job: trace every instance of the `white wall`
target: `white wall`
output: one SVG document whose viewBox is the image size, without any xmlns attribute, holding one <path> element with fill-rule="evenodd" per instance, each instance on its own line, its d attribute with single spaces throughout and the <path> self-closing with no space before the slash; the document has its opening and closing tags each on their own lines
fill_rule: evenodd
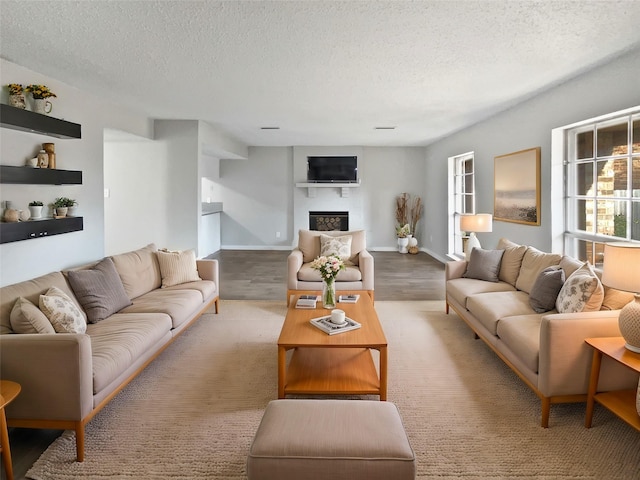
<svg viewBox="0 0 640 480">
<path fill-rule="evenodd" d="M 634 106 L 640 104 L 640 82 L 637 77 L 640 70 L 640 48 L 631 52 L 577 78 L 566 82 L 520 105 L 428 146 L 426 150 L 427 173 L 425 177 L 426 213 L 423 229 L 431 229 L 430 235 L 424 235 L 426 249 L 440 259 L 444 258 L 447 252 L 447 157 L 471 151 L 475 152 L 477 211 L 481 213 L 493 213 L 493 165 L 495 156 L 539 146 L 541 147 L 541 226 L 529 226 L 504 222 L 494 222 L 492 233 L 477 234 L 483 246 L 489 248 L 495 246 L 500 237 L 506 237 L 516 242 L 535 246 L 541 250 L 550 251 L 554 247 L 552 225 L 562 213 L 562 197 L 551 198 L 551 130 L 557 127 Z M 434 241 L 428 241 L 432 234 Z"/>
<path fill-rule="evenodd" d="M 103 161 L 103 130 L 107 128 L 129 131 L 138 135 L 150 137 L 152 133 L 152 124 L 146 117 L 74 88 L 47 76 L 30 70 L 0 58 L 0 81 L 2 85 L 10 83 L 33 84 L 46 84 L 58 95 L 53 101 L 52 116 L 81 124 L 82 139 L 60 139 L 0 128 L 0 154 L 3 165 L 23 165 L 26 158 L 32 158 L 43 142 L 54 142 L 56 147 L 57 168 L 83 171 L 83 185 L 72 186 L 0 185 L 0 200 L 11 200 L 18 209 L 25 209 L 31 200 L 40 200 L 47 204 L 52 202 L 56 197 L 65 196 L 75 199 L 79 202 L 78 214 L 84 217 L 84 231 L 0 245 L 0 285 L 10 284 L 58 270 L 94 261 L 104 256 Z M 2 103 L 7 103 L 5 88 L 3 92 Z"/>
</svg>

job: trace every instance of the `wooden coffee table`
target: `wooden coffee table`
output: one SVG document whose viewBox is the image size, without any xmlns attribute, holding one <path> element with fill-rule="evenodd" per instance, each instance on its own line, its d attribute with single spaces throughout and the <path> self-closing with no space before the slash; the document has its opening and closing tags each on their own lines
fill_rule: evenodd
<svg viewBox="0 0 640 480">
<path fill-rule="evenodd" d="M 339 294 L 360 294 L 360 299 L 354 304 L 338 302 L 337 307 L 345 311 L 346 316 L 360 323 L 362 328 L 330 336 L 309 323 L 312 318 L 329 315 L 330 311 L 323 308 L 319 301 L 316 309 L 295 309 L 296 297 L 290 305 L 278 341 L 278 398 L 283 399 L 287 394 L 334 395 L 379 395 L 381 401 L 387 400 L 387 341 L 370 296 L 364 291 L 340 291 Z M 379 375 L 376 369 L 371 350 L 379 350 Z M 287 367 L 287 350 L 294 350 Z"/>
</svg>

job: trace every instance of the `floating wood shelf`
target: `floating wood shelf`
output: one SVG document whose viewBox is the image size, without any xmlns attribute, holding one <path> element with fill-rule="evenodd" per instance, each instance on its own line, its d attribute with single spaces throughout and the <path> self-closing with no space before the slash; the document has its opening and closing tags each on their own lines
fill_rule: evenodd
<svg viewBox="0 0 640 480">
<path fill-rule="evenodd" d="M 14 166 L 0 165 L 0 183 L 5 184 L 23 184 L 46 185 L 57 185 L 70 184 L 77 185 L 82 184 L 82 171 L 77 171 L 53 169 L 35 168 L 23 166 Z"/>
<path fill-rule="evenodd" d="M 5 223 L 0 223 L 0 244 L 45 237 L 83 230 L 83 217 L 65 217 L 67 218 L 54 219 L 50 218 L 30 220 L 25 222 Z"/>
<path fill-rule="evenodd" d="M 77 139 L 81 138 L 81 125 L 38 113 L 4 104 L 0 104 L 0 126 L 5 128 L 46 135 L 58 138 L 72 138 Z"/>
</svg>

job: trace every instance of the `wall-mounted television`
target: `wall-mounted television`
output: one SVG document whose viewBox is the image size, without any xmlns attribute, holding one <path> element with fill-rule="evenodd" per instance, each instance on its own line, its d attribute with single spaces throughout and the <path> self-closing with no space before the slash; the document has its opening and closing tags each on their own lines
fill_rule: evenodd
<svg viewBox="0 0 640 480">
<path fill-rule="evenodd" d="M 357 166 L 357 156 L 308 156 L 307 181 L 313 183 L 328 183 L 332 182 L 347 183 L 357 183 L 358 179 Z"/>
</svg>

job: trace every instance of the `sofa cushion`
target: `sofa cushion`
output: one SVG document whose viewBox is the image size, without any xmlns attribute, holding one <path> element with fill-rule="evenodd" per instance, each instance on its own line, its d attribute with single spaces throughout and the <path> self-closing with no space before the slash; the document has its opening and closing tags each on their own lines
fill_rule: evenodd
<svg viewBox="0 0 640 480">
<path fill-rule="evenodd" d="M 497 334 L 500 338 L 509 348 L 525 365 L 529 369 L 537 374 L 539 363 L 540 337 L 540 328 L 542 317 L 545 315 L 539 314 L 533 315 L 521 315 L 502 318 L 497 325 Z"/>
<path fill-rule="evenodd" d="M 549 266 L 558 265 L 562 257 L 561 255 L 541 252 L 533 247 L 529 246 L 525 252 L 519 274 L 515 285 L 517 289 L 525 292 L 529 294 L 540 272 Z"/>
<path fill-rule="evenodd" d="M 162 282 L 161 287 L 164 288 L 189 282 L 193 282 L 201 280 L 198 273 L 196 263 L 196 258 L 194 250 L 172 252 L 164 251 L 156 252 L 161 274 Z"/>
<path fill-rule="evenodd" d="M 105 258 L 93 267 L 85 270 L 70 271 L 67 273 L 70 284 L 78 300 L 87 314 L 87 321 L 95 324 L 132 303 L 126 293 L 119 275 L 111 258 Z"/>
<path fill-rule="evenodd" d="M 535 314 L 528 301 L 528 294 L 521 291 L 512 291 L 510 292 L 494 292 L 475 295 L 468 297 L 467 302 L 467 308 L 490 333 L 496 336 L 498 322 L 503 318 L 510 316 Z"/>
<path fill-rule="evenodd" d="M 24 297 L 20 297 L 16 302 L 11 312 L 10 319 L 12 329 L 15 333 L 22 334 L 56 334 L 55 330 L 45 314 L 35 305 Z"/>
<path fill-rule="evenodd" d="M 362 281 L 362 274 L 358 267 L 346 265 L 344 270 L 340 271 L 335 279 L 336 282 L 349 282 Z M 298 281 L 317 282 L 321 282 L 322 280 L 319 272 L 311 267 L 309 263 L 304 263 L 298 272 Z"/>
<path fill-rule="evenodd" d="M 567 255 L 563 255 L 559 264 L 564 271 L 565 275 L 565 279 L 569 278 L 572 274 L 582 266 L 584 262 L 578 260 L 572 257 Z"/>
<path fill-rule="evenodd" d="M 552 266 L 545 269 L 539 274 L 533 286 L 529 295 L 529 302 L 534 311 L 538 313 L 546 312 L 555 309 L 556 300 L 565 280 L 565 274 L 563 269 L 558 266 Z"/>
<path fill-rule="evenodd" d="M 630 293 L 604 286 L 604 298 L 602 303 L 601 310 L 617 310 L 622 308 L 629 303 L 634 300 L 634 294 Z"/>
<path fill-rule="evenodd" d="M 330 236 L 332 235 L 320 234 L 320 241 L 321 245 L 320 254 L 322 256 L 328 256 L 333 255 L 338 257 L 344 261 L 342 262 L 349 262 L 351 255 L 351 250 L 352 236 L 350 235 Z"/>
<path fill-rule="evenodd" d="M 505 250 L 501 261 L 499 279 L 515 286 L 521 266 L 524 255 L 527 249 L 527 246 L 514 243 L 502 237 L 495 248 Z"/>
<path fill-rule="evenodd" d="M 159 342 L 171 330 L 171 321 L 168 315 L 162 314 L 130 314 L 118 313 L 111 316 L 107 320 L 94 324 L 90 324 L 87 329 L 91 341 L 93 368 L 93 394 L 98 393 L 121 375 L 129 367 L 142 356 L 149 353 L 149 349 Z"/>
<path fill-rule="evenodd" d="M 595 311 L 600 310 L 604 296 L 604 288 L 588 261 L 566 280 L 558 296 L 556 303 L 556 307 L 559 313 L 574 313 L 586 311 Z"/>
<path fill-rule="evenodd" d="M 447 296 L 451 297 L 465 308 L 467 308 L 467 297 L 481 293 L 496 292 L 515 291 L 515 287 L 505 282 L 488 282 L 476 279 L 460 278 L 455 278 L 457 279 L 448 280 L 446 284 L 446 292 Z"/>
<path fill-rule="evenodd" d="M 82 334 L 86 332 L 86 318 L 83 313 L 67 294 L 56 287 L 51 287 L 44 295 L 40 295 L 39 304 L 40 310 L 44 313 L 51 323 L 54 329 L 58 333 L 78 333 Z"/>
<path fill-rule="evenodd" d="M 150 244 L 145 247 L 131 252 L 115 255 L 111 257 L 122 281 L 125 291 L 131 300 L 161 286 L 161 279 L 160 270 L 155 252 L 157 247 L 153 244 Z"/>
<path fill-rule="evenodd" d="M 501 261 L 504 251 L 502 250 L 486 250 L 479 248 L 473 248 L 470 257 L 465 273 L 463 275 L 464 278 L 470 278 L 494 282 L 499 282 L 498 276 Z"/>
<path fill-rule="evenodd" d="M 133 300 L 133 304 L 120 311 L 120 313 L 164 313 L 171 317 L 173 329 L 177 327 L 192 317 L 192 316 L 202 305 L 202 296 L 199 291 L 192 289 L 182 289 L 178 290 L 168 289 L 156 289 L 148 293 Z"/>
<path fill-rule="evenodd" d="M 201 293 L 203 302 L 212 297 L 216 291 L 216 286 L 215 282 L 208 280 L 199 280 L 201 281 L 184 283 L 166 288 L 165 290 L 185 290 L 183 289 L 195 290 Z"/>
<path fill-rule="evenodd" d="M 303 254 L 303 262 L 308 263 L 312 261 L 320 255 L 320 235 L 340 236 L 349 234 L 352 238 L 351 247 L 351 255 L 349 259 L 354 265 L 359 265 L 359 253 L 366 249 L 366 238 L 364 230 L 350 231 L 321 231 L 299 230 L 298 248 Z"/>
</svg>

